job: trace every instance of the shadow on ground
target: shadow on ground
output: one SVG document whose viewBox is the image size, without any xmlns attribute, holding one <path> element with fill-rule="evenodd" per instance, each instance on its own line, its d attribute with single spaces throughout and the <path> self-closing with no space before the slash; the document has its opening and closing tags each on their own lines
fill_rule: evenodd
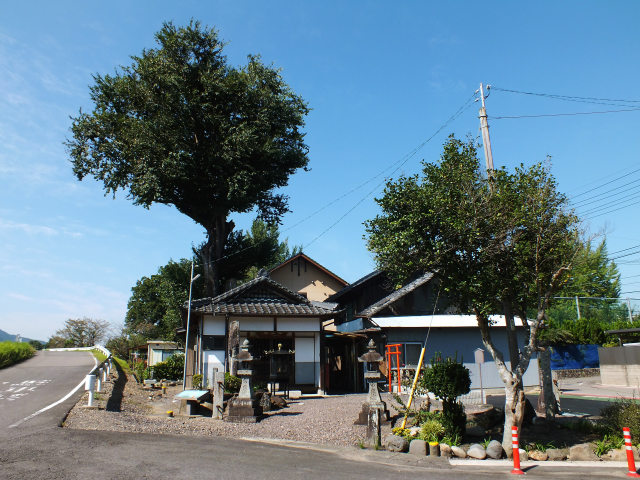
<svg viewBox="0 0 640 480">
<path fill-rule="evenodd" d="M 127 376 L 126 374 L 118 362 L 114 361 L 113 364 L 116 369 L 118 374 L 117 378 L 114 383 L 111 395 L 108 400 L 106 406 L 106 410 L 109 411 L 117 412 L 121 411 L 123 398 L 124 390 L 127 380 Z"/>
</svg>

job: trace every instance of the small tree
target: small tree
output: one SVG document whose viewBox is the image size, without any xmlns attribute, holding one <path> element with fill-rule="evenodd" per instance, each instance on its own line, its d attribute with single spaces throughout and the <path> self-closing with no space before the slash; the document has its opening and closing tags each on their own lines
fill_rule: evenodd
<svg viewBox="0 0 640 480">
<path fill-rule="evenodd" d="M 466 418 L 463 405 L 456 400 L 459 396 L 469 393 L 471 383 L 469 370 L 455 358 L 448 357 L 444 360 L 439 352 L 432 358 L 430 367 L 423 370 L 420 382 L 422 389 L 432 393 L 443 402 L 443 415 L 442 422 L 447 434 L 453 437 L 458 434 L 461 439 L 465 432 Z"/>
<path fill-rule="evenodd" d="M 56 331 L 47 344 L 49 348 L 56 347 L 83 347 L 96 345 L 105 339 L 109 329 L 109 322 L 102 320 L 98 320 L 86 317 L 79 319 L 69 319 L 65 321 L 65 328 Z"/>
</svg>

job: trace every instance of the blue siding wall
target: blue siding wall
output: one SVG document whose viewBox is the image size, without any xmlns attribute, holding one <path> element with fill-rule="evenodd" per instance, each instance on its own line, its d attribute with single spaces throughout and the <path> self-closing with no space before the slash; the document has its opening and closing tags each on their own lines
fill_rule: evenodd
<svg viewBox="0 0 640 480">
<path fill-rule="evenodd" d="M 435 352 L 441 352 L 444 356 L 457 357 L 470 371 L 472 389 L 480 388 L 480 381 L 478 368 L 474 361 L 474 351 L 478 348 L 484 348 L 479 330 L 475 328 L 432 328 L 429 335 L 425 357 L 425 364 L 429 363 Z M 427 332 L 427 328 L 386 328 L 387 343 L 423 342 Z M 485 349 L 485 362 L 482 366 L 482 382 L 484 388 L 500 388 L 504 386 L 491 355 Z M 523 378 L 524 386 L 534 386 L 539 385 L 539 380 L 537 359 L 534 355 Z M 508 352 L 506 334 L 504 329 L 493 328 L 491 334 L 496 347 L 508 358 Z M 520 347 L 524 342 L 524 334 L 520 339 Z"/>
</svg>

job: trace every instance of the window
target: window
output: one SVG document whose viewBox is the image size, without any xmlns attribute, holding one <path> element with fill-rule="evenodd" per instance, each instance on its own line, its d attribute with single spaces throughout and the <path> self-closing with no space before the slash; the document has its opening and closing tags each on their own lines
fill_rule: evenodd
<svg viewBox="0 0 640 480">
<path fill-rule="evenodd" d="M 422 343 L 404 343 L 404 355 L 403 362 L 406 367 L 411 367 L 416 368 L 418 364 L 419 359 L 422 347 Z"/>
<path fill-rule="evenodd" d="M 225 350 L 225 335 L 202 335 L 202 350 Z"/>
</svg>

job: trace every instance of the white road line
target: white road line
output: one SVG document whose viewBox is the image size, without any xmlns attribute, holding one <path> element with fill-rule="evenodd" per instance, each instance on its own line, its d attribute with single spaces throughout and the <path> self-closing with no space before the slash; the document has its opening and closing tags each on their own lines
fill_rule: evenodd
<svg viewBox="0 0 640 480">
<path fill-rule="evenodd" d="M 29 420 L 42 413 L 58 405 L 66 400 L 74 394 L 79 389 L 86 383 L 84 378 L 77 386 L 61 399 L 43 408 L 28 416 L 9 426 L 8 428 L 14 428 Z M 89 373 L 97 367 L 97 360 L 94 356 L 94 367 Z"/>
</svg>

